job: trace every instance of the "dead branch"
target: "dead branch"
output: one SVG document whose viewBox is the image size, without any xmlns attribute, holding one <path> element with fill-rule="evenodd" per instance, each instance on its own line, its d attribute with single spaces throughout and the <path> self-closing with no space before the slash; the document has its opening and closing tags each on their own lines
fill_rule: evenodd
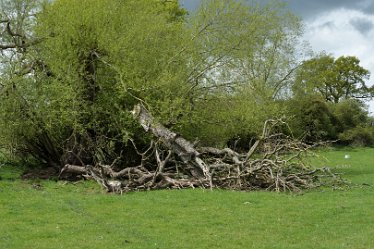
<svg viewBox="0 0 374 249">
<path fill-rule="evenodd" d="M 88 175 L 95 180 L 109 192 L 123 193 L 128 191 L 169 188 L 191 188 L 195 187 L 210 188 L 221 188 L 241 190 L 266 189 L 276 191 L 300 191 L 304 189 L 313 188 L 325 184 L 322 178 L 330 178 L 336 180 L 337 176 L 326 169 L 315 169 L 306 165 L 301 157 L 309 151 L 312 147 L 283 134 L 279 131 L 285 123 L 281 120 L 269 120 L 265 122 L 261 136 L 246 153 L 240 153 L 228 148 L 223 149 L 208 147 L 195 148 L 195 145 L 176 133 L 165 127 L 154 119 L 148 110 L 141 105 L 136 105 L 132 113 L 134 117 L 144 129 L 155 138 L 144 152 L 139 151 L 134 141 L 130 140 L 134 147 L 137 154 L 141 157 L 140 165 L 132 167 L 125 167 L 117 172 L 113 169 L 118 159 L 110 165 L 99 163 L 95 165 L 84 165 L 83 160 L 78 160 L 83 165 L 65 165 L 61 172 L 67 172 Z"/>
</svg>

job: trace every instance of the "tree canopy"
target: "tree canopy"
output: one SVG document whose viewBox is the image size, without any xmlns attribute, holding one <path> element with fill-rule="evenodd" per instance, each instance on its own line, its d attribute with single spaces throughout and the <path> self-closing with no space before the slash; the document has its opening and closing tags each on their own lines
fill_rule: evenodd
<svg viewBox="0 0 374 249">
<path fill-rule="evenodd" d="M 344 144 L 351 143 L 365 145 L 371 145 L 373 136 L 373 127 L 369 120 L 367 108 L 363 101 L 367 99 L 372 99 L 374 91 L 374 87 L 369 87 L 365 84 L 370 75 L 369 71 L 361 66 L 359 58 L 352 56 L 343 56 L 336 58 L 330 55 L 322 54 L 306 61 L 298 68 L 295 78 L 295 82 L 292 88 L 294 95 L 288 104 L 290 112 L 295 115 L 294 122 L 294 130 L 300 135 L 305 133 L 308 140 L 336 140 Z M 367 139 L 363 139 L 366 135 Z"/>
<path fill-rule="evenodd" d="M 366 99 L 374 97 L 374 88 L 366 86 L 366 80 L 368 80 L 370 76 L 370 72 L 361 66 L 358 58 L 354 56 L 342 56 L 336 59 L 330 55 L 322 55 L 304 62 L 297 76 L 296 81 L 295 89 L 297 93 L 315 93 L 319 94 L 327 101 L 337 103 L 342 100 L 351 98 L 358 99 Z"/>
</svg>

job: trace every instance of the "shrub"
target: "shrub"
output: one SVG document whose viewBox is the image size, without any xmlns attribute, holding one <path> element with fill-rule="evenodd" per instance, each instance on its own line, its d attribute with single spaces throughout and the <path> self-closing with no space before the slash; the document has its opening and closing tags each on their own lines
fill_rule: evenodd
<svg viewBox="0 0 374 249">
<path fill-rule="evenodd" d="M 333 140 L 337 138 L 337 123 L 338 121 L 334 115 L 331 111 L 328 104 L 324 101 L 318 97 L 314 96 L 309 96 L 303 99 L 293 99 L 286 102 L 287 107 L 289 111 L 290 121 L 290 125 L 293 132 L 295 136 L 299 137 L 303 137 L 306 141 L 311 142 L 322 140 Z"/>
<path fill-rule="evenodd" d="M 367 127 L 359 126 L 345 131 L 339 134 L 339 138 L 342 142 L 343 144 L 348 145 L 363 147 L 364 146 L 373 146 L 374 144 L 374 127 Z"/>
</svg>

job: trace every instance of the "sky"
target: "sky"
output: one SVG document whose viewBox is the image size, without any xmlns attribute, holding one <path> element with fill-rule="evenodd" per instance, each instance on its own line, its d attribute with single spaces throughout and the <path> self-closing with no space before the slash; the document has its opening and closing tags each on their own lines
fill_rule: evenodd
<svg viewBox="0 0 374 249">
<path fill-rule="evenodd" d="M 305 29 L 303 39 L 308 41 L 314 52 L 319 52 L 324 51 L 336 57 L 343 56 L 352 55 L 359 58 L 362 66 L 370 71 L 373 75 L 367 83 L 369 85 L 374 84 L 374 0 L 285 0 L 292 11 L 303 19 Z M 197 8 L 202 0 L 181 0 L 182 5 L 191 11 Z M 374 116 L 374 101 L 369 101 L 369 112 Z"/>
</svg>

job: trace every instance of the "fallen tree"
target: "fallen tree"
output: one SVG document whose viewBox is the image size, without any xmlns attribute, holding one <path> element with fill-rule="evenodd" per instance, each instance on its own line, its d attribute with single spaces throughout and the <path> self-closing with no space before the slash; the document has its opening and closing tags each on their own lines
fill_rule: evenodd
<svg viewBox="0 0 374 249">
<path fill-rule="evenodd" d="M 280 120 L 269 120 L 265 122 L 261 137 L 253 143 L 248 152 L 244 153 L 239 153 L 229 148 L 198 147 L 178 134 L 172 131 L 156 121 L 143 105 L 139 104 L 134 107 L 132 114 L 146 132 L 151 133 L 154 138 L 147 149 L 143 152 L 139 151 L 135 143 L 131 140 L 136 152 L 141 158 L 139 165 L 124 168 L 118 171 L 114 170 L 115 161 L 110 165 L 99 163 L 95 165 L 86 165 L 82 160 L 80 165 L 66 164 L 62 169 L 60 175 L 67 173 L 80 174 L 87 178 L 93 178 L 109 192 L 121 193 L 125 191 L 172 188 L 218 188 L 242 190 L 263 189 L 278 191 L 299 191 L 323 185 L 325 177 L 336 180 L 338 176 L 330 172 L 328 168 L 313 169 L 305 163 L 303 157 L 313 146 L 294 139 L 280 131 L 286 124 Z"/>
</svg>

